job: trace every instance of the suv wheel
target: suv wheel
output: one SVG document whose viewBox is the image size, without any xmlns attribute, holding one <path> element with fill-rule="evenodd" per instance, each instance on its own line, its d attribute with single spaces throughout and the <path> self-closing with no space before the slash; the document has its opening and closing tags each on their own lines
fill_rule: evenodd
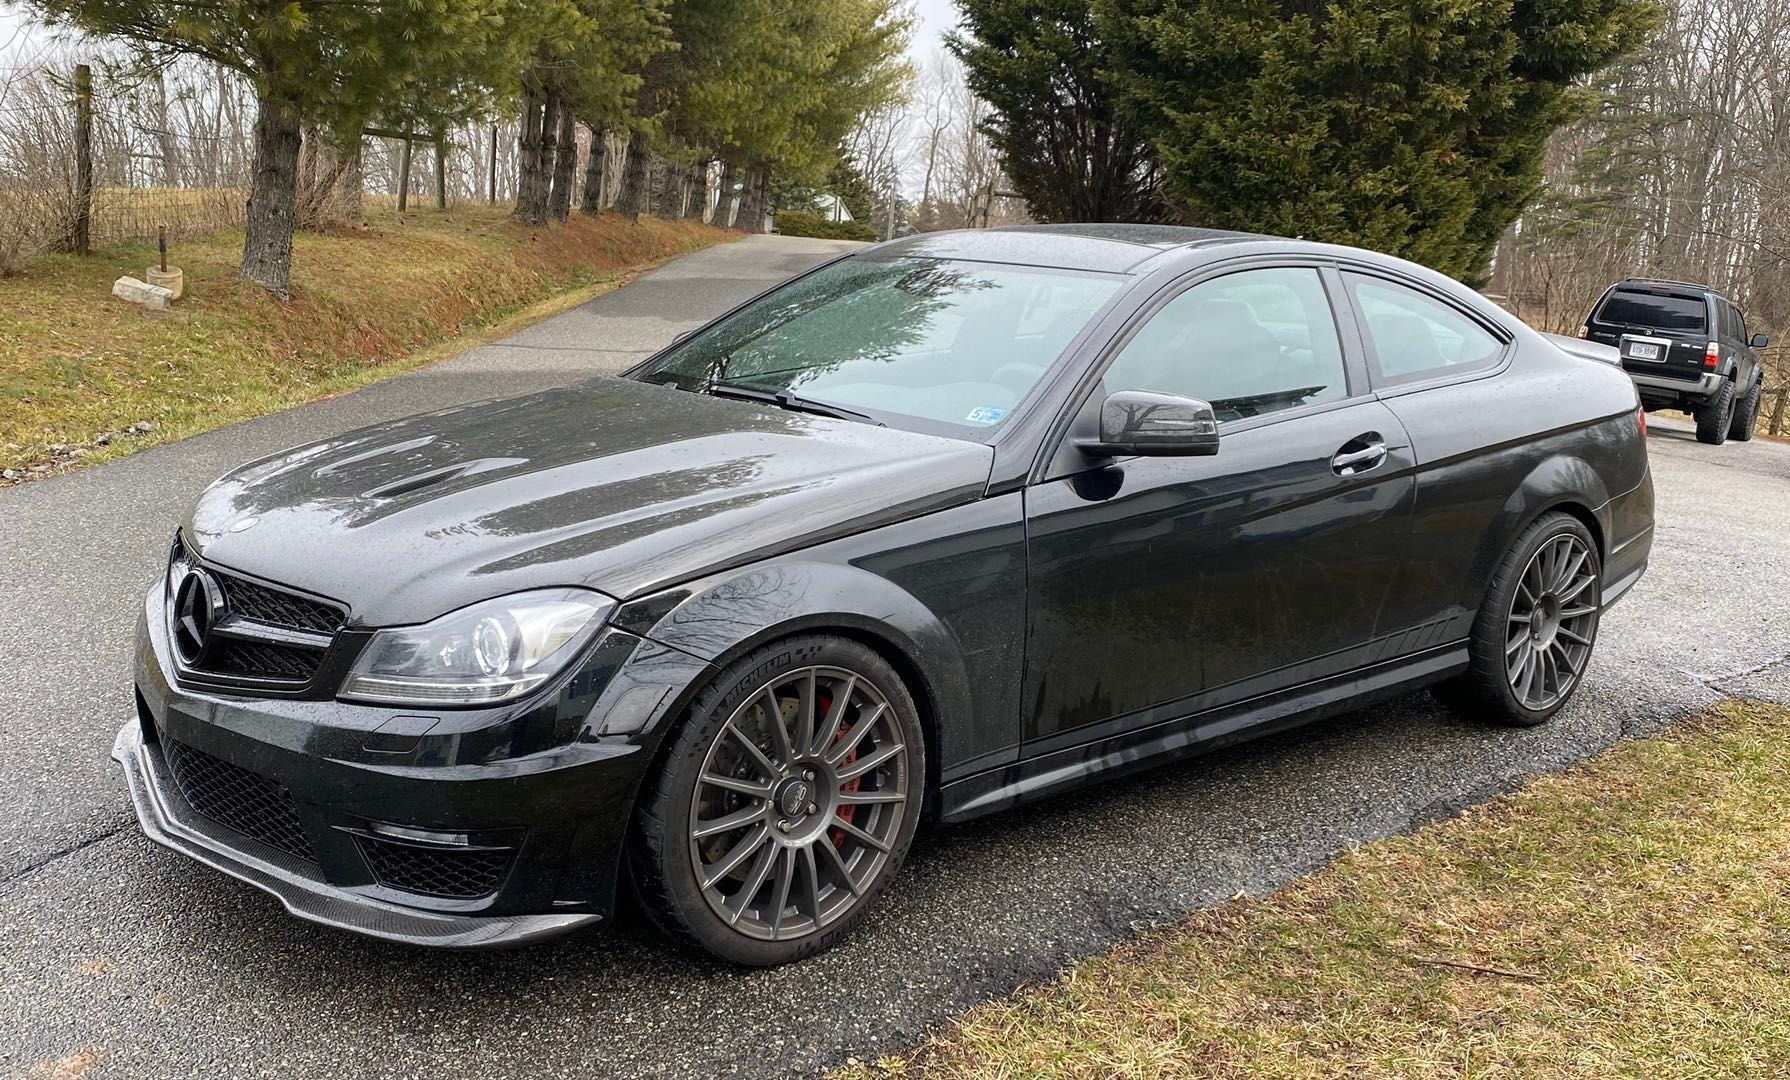
<svg viewBox="0 0 1790 1080">
<path fill-rule="evenodd" d="M 1723 378 L 1718 392 L 1711 400 L 1697 408 L 1695 414 L 1698 440 L 1709 445 L 1720 445 L 1727 439 L 1735 408 L 1734 384 L 1732 380 Z"/>
<path fill-rule="evenodd" d="M 674 734 L 659 772 L 642 793 L 629 848 L 630 873 L 647 913 L 669 935 L 733 963 L 763 967 L 798 960 L 826 949 L 853 929 L 902 864 L 915 832 L 924 797 L 925 747 L 914 701 L 894 670 L 871 649 L 848 639 L 821 635 L 793 638 L 757 649 L 727 667 L 697 698 Z"/>
<path fill-rule="evenodd" d="M 1734 415 L 1729 428 L 1729 437 L 1739 441 L 1749 441 L 1753 437 L 1762 397 L 1762 378 L 1755 380 L 1751 390 L 1741 398 L 1735 409 Z"/>
<path fill-rule="evenodd" d="M 1469 638 L 1470 669 L 1436 689 L 1444 704 L 1471 718 L 1513 726 L 1536 726 L 1546 721 L 1565 704 L 1579 684 L 1592 653 L 1598 627 L 1601 602 L 1601 562 L 1593 538 L 1584 524 L 1567 513 L 1551 512 L 1543 515 L 1519 536 L 1496 569 Z"/>
</svg>

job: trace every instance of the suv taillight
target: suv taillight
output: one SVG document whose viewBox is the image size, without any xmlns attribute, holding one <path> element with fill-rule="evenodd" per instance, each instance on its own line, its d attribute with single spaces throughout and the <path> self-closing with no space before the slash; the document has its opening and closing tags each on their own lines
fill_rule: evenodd
<svg viewBox="0 0 1790 1080">
<path fill-rule="evenodd" d="M 1703 366 L 1708 369 L 1716 369 L 1719 364 L 1719 345 L 1717 341 L 1712 340 L 1707 342 L 1703 360 Z"/>
<path fill-rule="evenodd" d="M 1646 413 L 1644 408 L 1637 408 L 1637 419 L 1639 431 L 1642 437 L 1646 439 L 1647 433 L 1647 428 Z"/>
<path fill-rule="evenodd" d="M 1577 337 L 1581 339 L 1587 339 L 1589 330 L 1588 324 L 1583 324 L 1578 328 Z"/>
</svg>

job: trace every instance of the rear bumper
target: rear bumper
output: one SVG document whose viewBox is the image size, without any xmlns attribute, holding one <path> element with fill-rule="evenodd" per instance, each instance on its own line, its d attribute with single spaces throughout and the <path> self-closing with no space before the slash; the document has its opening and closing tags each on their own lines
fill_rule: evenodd
<svg viewBox="0 0 1790 1080">
<path fill-rule="evenodd" d="M 395 904 L 315 880 L 314 871 L 274 849 L 240 836 L 229 836 L 192 811 L 174 788 L 161 748 L 144 741 L 140 723 L 134 720 L 121 727 L 111 755 L 122 766 L 141 828 L 151 840 L 274 895 L 291 914 L 321 924 L 400 943 L 464 949 L 510 946 L 570 932 L 600 921 L 601 915 L 587 913 L 510 916 L 472 916 L 430 912 Z"/>
<path fill-rule="evenodd" d="M 1680 378 L 1654 373 L 1644 373 L 1629 369 L 1625 369 L 1643 396 L 1685 396 L 1701 398 L 1711 398 L 1718 392 L 1724 376 L 1717 372 L 1708 372 L 1692 378 Z"/>
</svg>

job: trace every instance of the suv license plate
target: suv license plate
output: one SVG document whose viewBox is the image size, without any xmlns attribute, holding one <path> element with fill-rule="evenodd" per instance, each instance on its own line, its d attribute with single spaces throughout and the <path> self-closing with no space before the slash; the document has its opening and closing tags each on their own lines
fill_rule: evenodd
<svg viewBox="0 0 1790 1080">
<path fill-rule="evenodd" d="M 1658 360 L 1660 356 L 1660 348 L 1657 344 L 1637 343 L 1630 344 L 1630 356 L 1636 359 L 1649 360 Z"/>
</svg>

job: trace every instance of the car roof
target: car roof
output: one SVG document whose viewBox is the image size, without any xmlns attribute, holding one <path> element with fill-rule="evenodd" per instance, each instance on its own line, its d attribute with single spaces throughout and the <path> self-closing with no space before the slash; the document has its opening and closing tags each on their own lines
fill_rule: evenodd
<svg viewBox="0 0 1790 1080">
<path fill-rule="evenodd" d="M 875 247 L 878 255 L 943 258 L 1123 273 L 1171 249 L 1278 239 L 1250 233 L 1164 225 L 1111 223 L 1032 225 L 915 234 Z"/>
</svg>

